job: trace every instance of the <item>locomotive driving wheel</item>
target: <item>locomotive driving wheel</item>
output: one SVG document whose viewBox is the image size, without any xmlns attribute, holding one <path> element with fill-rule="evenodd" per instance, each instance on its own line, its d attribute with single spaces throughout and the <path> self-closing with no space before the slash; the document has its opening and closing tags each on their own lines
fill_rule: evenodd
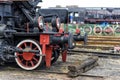
<svg viewBox="0 0 120 80">
<path fill-rule="evenodd" d="M 43 57 L 44 56 L 39 56 L 42 55 L 41 49 L 37 41 L 28 39 L 26 40 L 24 40 L 19 43 L 18 42 L 17 48 L 18 48 L 23 50 L 23 52 L 15 52 L 15 56 L 18 58 L 15 59 L 18 65 L 19 66 L 23 69 L 28 70 L 32 70 L 36 68 L 41 64 L 43 60 L 42 61 Z M 26 50 L 26 51 L 29 50 L 39 50 L 39 52 L 24 52 L 24 50 Z"/>
<path fill-rule="evenodd" d="M 93 31 L 94 34 L 97 35 L 102 35 L 102 27 L 100 26 L 94 26 Z"/>
<path fill-rule="evenodd" d="M 108 26 L 107 25 L 104 29 L 104 34 L 108 36 L 114 35 L 114 31 L 112 27 Z"/>
<path fill-rule="evenodd" d="M 83 29 L 84 33 L 91 34 L 92 32 L 92 27 L 90 26 L 85 26 Z"/>
</svg>

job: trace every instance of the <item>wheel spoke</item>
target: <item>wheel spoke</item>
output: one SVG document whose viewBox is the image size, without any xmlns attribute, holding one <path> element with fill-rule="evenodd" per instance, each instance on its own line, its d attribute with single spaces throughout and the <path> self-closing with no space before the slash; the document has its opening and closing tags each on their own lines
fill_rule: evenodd
<svg viewBox="0 0 120 80">
<path fill-rule="evenodd" d="M 32 50 L 32 43 L 30 43 L 30 47 Z"/>
<path fill-rule="evenodd" d="M 26 61 L 25 65 L 28 66 L 28 61 Z"/>
<path fill-rule="evenodd" d="M 23 59 L 18 58 L 18 60 L 21 64 L 23 60 Z"/>
<path fill-rule="evenodd" d="M 31 65 L 34 66 L 34 65 L 33 61 L 30 61 Z"/>
<path fill-rule="evenodd" d="M 33 56 L 33 61 L 34 59 L 37 63 L 38 61 L 38 59 L 34 57 Z"/>
<path fill-rule="evenodd" d="M 21 59 L 21 62 L 25 60 Z"/>
<path fill-rule="evenodd" d="M 20 48 L 22 51 L 22 47 L 21 46 L 17 47 Z"/>
<path fill-rule="evenodd" d="M 38 48 L 36 47 L 32 50 L 36 50 Z"/>
<path fill-rule="evenodd" d="M 26 41 L 25 43 L 24 41 L 24 46 L 27 47 Z"/>
<path fill-rule="evenodd" d="M 17 53 L 18 56 L 22 56 L 24 54 Z"/>
</svg>

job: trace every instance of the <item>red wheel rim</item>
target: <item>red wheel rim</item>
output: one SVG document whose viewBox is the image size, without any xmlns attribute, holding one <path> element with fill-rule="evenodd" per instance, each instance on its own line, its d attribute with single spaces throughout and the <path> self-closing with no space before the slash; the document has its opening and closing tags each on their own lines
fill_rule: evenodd
<svg viewBox="0 0 120 80">
<path fill-rule="evenodd" d="M 101 26 L 97 26 L 95 25 L 93 29 L 93 33 L 96 35 L 101 35 L 102 34 L 102 30 Z"/>
<path fill-rule="evenodd" d="M 102 30 L 98 27 L 96 27 L 95 30 L 96 33 L 100 33 L 101 31 Z"/>
<path fill-rule="evenodd" d="M 105 27 L 104 30 L 104 34 L 107 35 L 113 35 L 114 33 L 113 28 L 108 26 L 109 27 Z"/>
</svg>

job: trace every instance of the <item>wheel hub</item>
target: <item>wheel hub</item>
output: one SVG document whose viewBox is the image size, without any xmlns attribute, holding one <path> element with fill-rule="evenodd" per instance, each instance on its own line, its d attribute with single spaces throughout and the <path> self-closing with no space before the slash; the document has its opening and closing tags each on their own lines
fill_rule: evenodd
<svg viewBox="0 0 120 80">
<path fill-rule="evenodd" d="M 23 55 L 24 60 L 28 61 L 32 60 L 33 56 L 34 58 L 34 53 L 26 52 L 24 52 Z"/>
<path fill-rule="evenodd" d="M 94 32 L 99 33 L 101 32 L 101 31 L 99 27 L 95 29 L 96 31 Z"/>
<path fill-rule="evenodd" d="M 24 60 L 28 61 L 32 60 L 33 56 L 34 58 L 34 53 L 28 52 L 23 52 L 23 56 Z M 27 47 L 23 50 L 28 51 L 32 49 L 29 47 Z"/>
</svg>

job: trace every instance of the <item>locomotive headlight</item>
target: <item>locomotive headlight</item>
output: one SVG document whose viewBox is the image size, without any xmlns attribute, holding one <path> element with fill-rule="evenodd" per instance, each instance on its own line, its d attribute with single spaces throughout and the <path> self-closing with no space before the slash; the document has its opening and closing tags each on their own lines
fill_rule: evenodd
<svg viewBox="0 0 120 80">
<path fill-rule="evenodd" d="M 38 19 L 38 25 L 39 29 L 43 29 L 44 24 L 43 17 L 41 15 Z"/>
<path fill-rule="evenodd" d="M 59 30 L 61 24 L 60 20 L 61 19 L 57 17 L 53 17 L 51 23 L 53 28 L 57 28 L 55 29 Z"/>
<path fill-rule="evenodd" d="M 56 18 L 56 24 L 59 29 L 60 27 L 60 19 L 58 18 Z"/>
</svg>

